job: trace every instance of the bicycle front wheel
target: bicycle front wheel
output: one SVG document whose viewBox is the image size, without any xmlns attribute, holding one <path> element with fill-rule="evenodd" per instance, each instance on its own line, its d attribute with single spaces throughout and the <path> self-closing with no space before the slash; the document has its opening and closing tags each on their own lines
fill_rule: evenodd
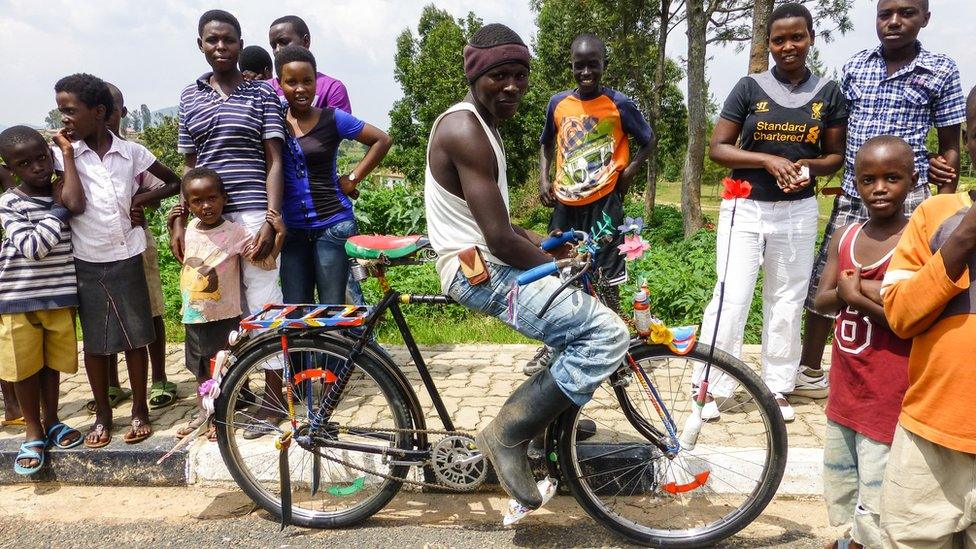
<svg viewBox="0 0 976 549">
<path fill-rule="evenodd" d="M 336 385 L 323 375 L 300 381 L 292 377 L 293 407 L 297 424 L 288 452 L 293 523 L 301 526 L 321 528 L 345 527 L 357 524 L 380 510 L 395 496 L 402 484 L 393 478 L 403 478 L 409 467 L 393 464 L 384 451 L 411 448 L 410 428 L 412 424 L 406 403 L 396 384 L 384 370 L 362 357 L 348 363 L 350 351 L 346 343 L 327 337 L 297 337 L 289 339 L 289 353 L 292 375 L 307 370 L 321 370 L 339 374 L 348 367 L 348 380 L 330 416 L 321 418 L 325 395 Z M 231 369 L 222 385 L 222 394 L 214 406 L 219 448 L 227 469 L 244 492 L 263 509 L 280 518 L 282 505 L 278 450 L 274 442 L 286 430 L 292 430 L 292 425 L 284 420 L 288 415 L 287 396 L 282 392 L 284 355 L 280 339 L 272 338 L 244 354 Z M 299 444 L 299 436 L 315 434 L 313 444 Z"/>
<path fill-rule="evenodd" d="M 680 434 L 692 409 L 692 385 L 700 380 L 711 349 L 702 343 L 686 356 L 679 356 L 663 346 L 640 344 L 630 347 L 632 361 L 606 381 L 585 406 L 565 412 L 559 423 L 558 461 L 564 479 L 584 511 L 607 528 L 637 542 L 658 547 L 701 547 L 727 538 L 751 523 L 773 498 L 784 473 L 787 454 L 786 427 L 774 399 L 759 377 L 740 361 L 719 350 L 715 350 L 709 379 L 726 376 L 721 385 L 725 396 L 714 395 L 722 419 L 703 424 L 694 449 L 676 448 L 670 433 Z M 581 419 L 590 419 L 597 424 L 596 434 L 579 428 Z"/>
</svg>

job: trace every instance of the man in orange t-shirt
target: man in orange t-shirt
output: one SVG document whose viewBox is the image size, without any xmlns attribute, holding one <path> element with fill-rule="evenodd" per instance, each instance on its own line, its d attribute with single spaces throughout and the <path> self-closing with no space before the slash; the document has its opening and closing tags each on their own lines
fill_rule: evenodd
<svg viewBox="0 0 976 549">
<path fill-rule="evenodd" d="M 886 547 L 948 547 L 956 533 L 965 532 L 968 547 L 976 546 L 976 424 L 974 394 L 976 387 L 976 284 L 973 279 L 976 274 L 976 190 L 965 193 L 940 195 L 928 199 L 914 212 L 897 248 L 883 282 L 884 309 L 891 329 L 901 337 L 914 340 L 909 362 L 909 383 L 891 450 L 882 489 L 881 518 Z M 967 99 L 968 151 L 976 161 L 976 87 Z"/>
</svg>

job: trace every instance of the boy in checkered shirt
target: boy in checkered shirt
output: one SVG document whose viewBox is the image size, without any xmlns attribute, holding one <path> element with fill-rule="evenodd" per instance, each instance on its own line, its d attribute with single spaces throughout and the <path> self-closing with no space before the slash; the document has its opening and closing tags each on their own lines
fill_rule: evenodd
<svg viewBox="0 0 976 549">
<path fill-rule="evenodd" d="M 925 50 L 917 39 L 921 29 L 927 26 L 931 16 L 928 0 L 880 0 L 877 4 L 876 30 L 881 44 L 856 54 L 845 64 L 841 81 L 842 93 L 849 102 L 849 118 L 842 193 L 836 197 L 811 278 L 806 305 L 807 311 L 803 350 L 794 395 L 822 398 L 827 396 L 827 378 L 819 367 L 832 319 L 815 314 L 813 303 L 826 260 L 828 244 L 836 228 L 867 221 L 867 211 L 856 190 L 854 164 L 855 155 L 867 140 L 882 135 L 898 136 L 908 142 L 915 154 L 915 166 L 919 173 L 918 183 L 905 200 L 905 214 L 910 215 L 931 193 L 929 184 L 935 185 L 940 193 L 954 193 L 958 179 L 961 123 L 965 121 L 965 100 L 956 63 L 947 56 Z M 938 135 L 938 152 L 930 154 L 925 145 L 927 135 L 934 126 Z"/>
</svg>

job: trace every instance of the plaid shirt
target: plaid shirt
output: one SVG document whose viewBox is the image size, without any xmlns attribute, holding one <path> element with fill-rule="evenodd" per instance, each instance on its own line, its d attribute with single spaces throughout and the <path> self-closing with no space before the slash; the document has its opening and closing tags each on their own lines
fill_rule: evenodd
<svg viewBox="0 0 976 549">
<path fill-rule="evenodd" d="M 845 64 L 841 81 L 841 91 L 849 103 L 849 117 L 845 161 L 845 171 L 842 186 L 845 194 L 858 197 L 854 180 L 854 158 L 861 146 L 870 138 L 883 135 L 894 135 L 905 139 L 914 150 L 920 185 L 928 182 L 928 154 L 925 144 L 927 133 L 933 126 L 938 128 L 960 124 L 965 121 L 965 98 L 961 88 L 959 71 L 954 61 L 947 56 L 928 52 L 918 43 L 918 54 L 912 62 L 889 77 L 881 46 L 858 53 Z"/>
</svg>

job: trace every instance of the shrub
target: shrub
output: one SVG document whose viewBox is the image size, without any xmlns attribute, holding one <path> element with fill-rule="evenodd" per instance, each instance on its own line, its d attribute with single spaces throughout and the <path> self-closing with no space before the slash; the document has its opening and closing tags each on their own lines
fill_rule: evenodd
<svg viewBox="0 0 976 549">
<path fill-rule="evenodd" d="M 630 274 L 628 283 L 622 287 L 622 300 L 628 315 L 631 310 L 632 297 L 642 280 L 646 279 L 650 293 L 651 311 L 671 326 L 701 324 L 704 310 L 711 299 L 716 280 L 715 268 L 716 254 L 716 236 L 713 231 L 703 230 L 686 240 L 680 238 L 680 217 L 678 217 L 678 238 L 674 238 L 673 229 L 666 228 L 671 222 L 653 228 L 645 237 L 653 246 L 644 257 L 628 265 Z M 745 334 L 745 343 L 760 343 L 762 322 L 761 303 L 761 278 L 756 287 Z M 655 207 L 655 218 L 658 211 L 667 211 L 667 207 Z M 661 215 L 671 217 L 671 213 Z"/>
<path fill-rule="evenodd" d="M 395 185 L 391 187 L 369 181 L 361 185 L 361 194 L 355 205 L 355 214 L 361 233 L 394 234 L 417 234 L 426 232 L 424 199 L 422 189 L 410 184 Z"/>
</svg>

